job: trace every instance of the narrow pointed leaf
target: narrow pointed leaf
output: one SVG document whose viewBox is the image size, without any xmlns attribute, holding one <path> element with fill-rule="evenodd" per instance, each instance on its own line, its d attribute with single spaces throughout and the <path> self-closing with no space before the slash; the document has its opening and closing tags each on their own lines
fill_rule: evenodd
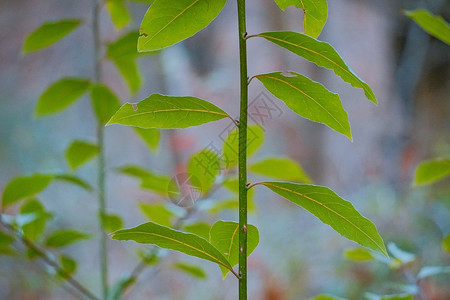
<svg viewBox="0 0 450 300">
<path fill-rule="evenodd" d="M 450 253 L 450 234 L 448 234 L 444 239 L 442 243 L 442 246 L 445 251 Z"/>
<path fill-rule="evenodd" d="M 63 278 L 66 278 L 70 276 L 76 272 L 77 268 L 77 263 L 74 259 L 64 255 L 61 255 L 60 258 L 60 264 L 62 268 L 63 272 L 60 272 L 58 275 Z"/>
<path fill-rule="evenodd" d="M 327 0 L 274 0 L 281 9 L 284 10 L 290 6 L 294 6 L 303 9 L 304 13 L 303 28 L 306 34 L 312 37 L 317 38 L 320 34 L 327 20 L 328 11 Z"/>
<path fill-rule="evenodd" d="M 280 157 L 270 157 L 261 161 L 254 163 L 249 166 L 249 171 L 257 174 L 266 176 L 275 179 L 279 180 L 294 181 L 306 183 L 311 183 L 312 181 L 308 176 L 303 170 L 301 166 L 294 161 L 288 158 Z"/>
<path fill-rule="evenodd" d="M 127 83 L 130 90 L 133 94 L 137 92 L 141 86 L 142 82 L 141 76 L 139 70 L 136 60 L 138 53 L 136 48 L 136 44 L 138 39 L 138 32 L 132 31 L 119 38 L 118 40 L 112 43 L 108 44 L 107 49 L 107 57 L 112 61 L 119 71 L 120 73 Z"/>
<path fill-rule="evenodd" d="M 324 223 L 331 226 L 333 229 L 345 237 L 358 243 L 362 246 L 381 253 L 387 257 L 388 255 L 384 243 L 377 230 L 374 224 L 364 217 L 355 209 L 351 203 L 341 198 L 331 190 L 325 187 L 312 185 L 290 183 L 286 182 L 264 182 L 260 184 L 265 186 L 283 197 L 304 208 L 320 219 Z"/>
<path fill-rule="evenodd" d="M 5 188 L 3 193 L 2 204 L 3 207 L 6 207 L 22 199 L 26 198 L 31 197 L 41 192 L 49 185 L 53 178 L 53 176 L 49 175 L 45 175 L 38 174 L 30 176 L 24 177 L 20 177 L 16 178 L 10 182 L 8 184 Z"/>
<path fill-rule="evenodd" d="M 120 107 L 121 105 L 120 101 L 116 95 L 105 85 L 101 84 L 92 84 L 90 91 L 91 100 L 93 107 L 94 111 L 98 121 L 104 125 L 114 114 Z"/>
<path fill-rule="evenodd" d="M 105 214 L 101 216 L 101 220 L 102 224 L 106 231 L 107 232 L 111 232 L 116 231 L 122 228 L 123 228 L 123 222 L 122 218 L 118 215 L 110 214 Z"/>
<path fill-rule="evenodd" d="M 141 74 L 139 70 L 138 65 L 135 59 L 123 59 L 119 60 L 114 60 L 114 63 L 118 69 L 120 73 L 125 80 L 128 85 L 130 92 L 133 94 L 137 93 L 142 85 L 142 79 Z"/>
<path fill-rule="evenodd" d="M 88 183 L 82 179 L 76 176 L 69 174 L 56 174 L 58 175 L 54 175 L 54 179 L 62 181 L 76 185 L 84 189 L 89 192 L 91 192 L 94 190 L 92 186 Z"/>
<path fill-rule="evenodd" d="M 6 247 L 10 245 L 10 244 L 14 242 L 14 237 L 11 236 L 7 234 L 0 231 L 0 248 L 2 247 Z"/>
<path fill-rule="evenodd" d="M 137 127 L 133 127 L 134 131 L 140 136 L 150 150 L 155 151 L 159 148 L 158 147 L 160 140 L 161 135 L 159 130 L 155 129 L 145 129 Z"/>
<path fill-rule="evenodd" d="M 384 295 L 382 296 L 370 293 L 366 293 L 365 295 L 367 300 L 413 300 L 413 295 L 409 294 L 400 294 L 388 295 Z"/>
<path fill-rule="evenodd" d="M 236 266 L 239 262 L 239 223 L 222 221 L 217 221 L 212 227 L 210 233 L 210 240 L 211 244 L 215 246 L 225 257 L 229 262 L 231 266 Z M 247 223 L 247 256 L 249 256 L 256 248 L 259 242 L 259 233 L 256 227 Z M 230 270 L 222 267 L 221 268 L 224 277 L 226 276 L 229 271 Z"/>
<path fill-rule="evenodd" d="M 40 97 L 38 101 L 35 113 L 36 116 L 40 117 L 56 113 L 65 109 L 68 107 L 81 97 L 88 89 L 90 84 L 88 80 L 77 78 L 65 78 L 51 85 Z"/>
<path fill-rule="evenodd" d="M 1 246 L 0 244 L 0 255 L 4 255 L 11 256 L 17 255 L 16 254 L 15 250 L 14 250 L 8 246 Z"/>
<path fill-rule="evenodd" d="M 132 165 L 126 165 L 128 166 L 124 166 L 117 169 L 117 171 L 126 175 L 138 178 L 142 180 L 146 178 L 147 177 L 151 177 L 153 173 L 145 169 L 138 166 Z"/>
<path fill-rule="evenodd" d="M 84 239 L 88 239 L 90 236 L 87 234 L 83 233 L 73 230 L 59 230 L 54 232 L 46 239 L 45 244 L 46 246 L 51 247 L 63 247 L 74 243 Z"/>
<path fill-rule="evenodd" d="M 150 222 L 149 222 L 133 228 L 120 230 L 114 233 L 113 234 L 112 238 L 118 240 L 133 240 L 142 244 L 154 244 L 162 248 L 170 249 L 213 262 L 225 267 L 231 270 L 232 268 L 226 258 L 211 244 L 206 240 L 196 235 L 179 231 Z"/>
<path fill-rule="evenodd" d="M 113 60 L 132 59 L 139 55 L 136 45 L 139 37 L 139 32 L 134 30 L 120 36 L 116 41 L 112 42 L 107 45 L 106 55 L 109 59 Z"/>
<path fill-rule="evenodd" d="M 374 258 L 370 251 L 366 249 L 362 248 L 353 248 L 355 249 L 350 249 L 345 251 L 344 255 L 347 259 L 359 262 L 368 261 L 373 260 Z"/>
<path fill-rule="evenodd" d="M 173 128 L 183 128 L 200 125 L 206 123 L 219 120 L 230 116 L 216 106 L 204 100 L 193 97 L 184 97 L 166 96 L 158 94 L 154 94 L 145 99 L 134 105 L 129 103 L 122 106 L 106 125 L 117 124 L 140 127 L 141 128 L 160 128 L 164 129 Z"/>
<path fill-rule="evenodd" d="M 44 231 L 47 222 L 52 216 L 47 212 L 42 204 L 36 199 L 30 199 L 21 207 L 20 214 L 36 214 L 36 219 L 22 226 L 22 230 L 25 237 L 30 240 L 35 240 L 39 238 Z"/>
<path fill-rule="evenodd" d="M 223 160 L 226 168 L 230 168 L 238 164 L 238 153 L 239 137 L 239 133 L 238 129 L 233 129 L 224 140 L 223 149 Z M 248 125 L 247 142 L 247 156 L 249 157 L 257 152 L 264 142 L 264 131 L 261 126 L 255 125 Z"/>
<path fill-rule="evenodd" d="M 190 178 L 191 183 L 204 195 L 208 194 L 214 184 L 216 178 L 220 172 L 220 162 L 218 157 L 213 150 L 205 149 L 191 156 L 188 165 L 188 172 L 191 177 Z"/>
<path fill-rule="evenodd" d="M 206 279 L 207 277 L 207 275 L 203 269 L 198 266 L 190 264 L 183 262 L 177 262 L 172 266 L 177 269 L 182 271 L 189 275 L 199 279 Z"/>
<path fill-rule="evenodd" d="M 82 141 L 74 141 L 68 148 L 66 151 L 66 159 L 71 169 L 74 170 L 86 163 L 98 155 L 99 149 L 97 145 Z"/>
<path fill-rule="evenodd" d="M 118 30 L 120 30 L 130 24 L 131 18 L 130 14 L 125 4 L 125 0 L 107 0 L 106 2 L 106 6 L 111 18 L 114 25 Z"/>
<path fill-rule="evenodd" d="M 138 50 L 141 52 L 155 51 L 172 45 L 192 36 L 210 24 L 218 15 L 225 5 L 226 0 L 173 0 L 169 1 L 156 1 L 148 10 L 145 15 L 141 24 L 140 34 L 138 44 Z"/>
<path fill-rule="evenodd" d="M 438 160 L 434 160 L 422 162 L 417 168 L 414 180 L 414 185 L 422 185 L 431 184 L 440 180 L 450 175 L 450 159 L 440 159 Z"/>
<path fill-rule="evenodd" d="M 160 203 L 154 204 L 141 203 L 140 202 L 139 207 L 142 212 L 149 220 L 164 226 L 168 226 L 168 227 L 172 226 L 172 222 L 176 214 L 170 210 L 165 206 L 162 204 L 158 204 Z"/>
<path fill-rule="evenodd" d="M 275 96 L 285 102 L 288 107 L 298 114 L 312 121 L 323 123 L 336 131 L 346 136 L 352 141 L 351 131 L 347 113 L 342 106 L 341 100 L 337 94 L 332 93 L 320 84 L 311 80 L 304 76 L 293 72 L 289 72 L 290 76 L 285 76 L 280 72 L 257 75 L 255 77 L 262 82 L 267 89 Z"/>
<path fill-rule="evenodd" d="M 69 20 L 62 20 L 54 22 L 49 22 L 45 23 L 37 29 L 30 34 L 26 39 L 23 48 L 23 52 L 26 53 L 43 49 L 54 44 L 69 34 L 81 24 L 80 20 L 71 19 Z"/>
<path fill-rule="evenodd" d="M 319 41 L 306 35 L 290 31 L 279 31 L 277 32 L 267 32 L 256 35 L 263 38 L 284 48 L 316 64 L 321 67 L 324 67 L 332 70 L 345 81 L 354 87 L 363 89 L 367 98 L 372 102 L 377 103 L 376 98 L 371 88 L 351 70 L 333 47 L 328 43 Z"/>
<path fill-rule="evenodd" d="M 168 190 L 174 191 L 178 189 L 172 181 L 170 177 L 163 175 L 153 173 L 149 171 L 138 166 L 129 165 L 118 169 L 118 171 L 124 174 L 134 177 L 138 178 L 142 181 L 140 187 L 157 193 L 163 195 L 168 195 Z"/>
<path fill-rule="evenodd" d="M 437 16 L 430 14 L 428 11 L 421 9 L 413 11 L 405 11 L 405 15 L 412 19 L 424 30 L 431 35 L 439 39 L 445 43 L 450 45 L 450 24 L 445 21 L 441 16 Z"/>
</svg>

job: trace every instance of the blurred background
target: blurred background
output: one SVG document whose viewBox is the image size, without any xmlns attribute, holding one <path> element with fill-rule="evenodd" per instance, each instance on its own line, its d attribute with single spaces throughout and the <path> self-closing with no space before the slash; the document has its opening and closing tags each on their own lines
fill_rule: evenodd
<svg viewBox="0 0 450 300">
<path fill-rule="evenodd" d="M 335 75 L 261 39 L 249 39 L 249 74 L 290 70 L 305 74 L 340 95 L 352 126 L 353 142 L 322 125 L 302 119 L 269 93 L 255 80 L 250 86 L 250 120 L 264 129 L 266 141 L 250 162 L 274 155 L 289 157 L 300 164 L 316 184 L 328 186 L 345 199 L 351 201 L 360 212 L 374 222 L 383 238 L 416 255 L 416 259 L 409 267 L 414 274 L 424 265 L 450 265 L 450 255 L 441 248 L 441 241 L 450 231 L 450 189 L 448 180 L 429 187 L 414 188 L 412 182 L 415 169 L 422 160 L 450 156 L 450 47 L 427 34 L 402 14 L 403 9 L 425 8 L 450 20 L 450 4 L 448 0 L 409 1 L 391 0 L 329 0 L 329 19 L 319 39 L 331 43 L 353 70 L 372 87 L 379 102 L 377 107 L 365 99 L 363 92 L 353 88 Z M 33 114 L 37 100 L 48 85 L 65 76 L 92 77 L 94 68 L 92 25 L 92 0 L 0 0 L 0 174 L 0 191 L 16 176 L 37 173 L 70 173 L 64 157 L 65 148 L 75 139 L 96 141 L 96 123 L 87 95 L 59 115 L 36 119 Z M 381 294 L 396 293 L 410 283 L 402 273 L 379 262 L 354 262 L 344 257 L 344 251 L 357 245 L 340 236 L 304 210 L 263 188 L 255 191 L 256 212 L 248 218 L 260 230 L 260 244 L 249 259 L 249 299 L 305 299 L 324 292 L 361 300 L 365 292 Z M 139 56 L 138 63 L 143 85 L 133 96 L 114 65 L 106 59 L 102 61 L 103 81 L 110 86 L 123 102 L 137 102 L 156 92 L 174 95 L 191 95 L 211 101 L 232 115 L 238 116 L 239 91 L 236 2 L 228 1 L 224 10 L 210 26 L 193 37 L 158 54 Z M 174 176 L 185 171 L 190 155 L 212 145 L 220 149 L 223 143 L 223 133 L 230 125 L 227 120 L 179 131 L 163 131 L 158 151 L 151 152 L 131 129 L 123 126 L 106 127 L 107 193 L 108 211 L 122 216 L 126 227 L 133 227 L 148 220 L 138 209 L 137 203 L 167 203 L 168 199 L 140 189 L 138 181 L 115 172 L 116 168 L 128 164 L 137 164 L 159 174 Z M 177 253 L 163 251 L 159 267 L 147 267 L 135 288 L 127 293 L 127 299 L 236 299 L 237 285 L 234 277 L 228 276 L 223 281 L 216 265 Z M 54 184 L 38 197 L 54 216 L 49 225 L 52 229 L 69 227 L 94 234 L 94 238 L 62 250 L 79 261 L 76 278 L 98 294 L 100 289 L 96 196 L 71 185 Z M 0 299 L 73 299 L 60 285 L 42 274 L 39 262 L 31 263 L 23 257 L 0 256 Z M 302 11 L 291 7 L 284 12 L 271 0 L 248 0 L 248 34 L 277 30 L 302 31 Z M 46 21 L 81 17 L 85 22 L 69 36 L 50 48 L 27 55 L 20 54 L 25 37 Z M 114 282 L 133 268 L 140 260 L 134 253 L 143 247 L 131 242 L 109 240 L 110 280 Z M 116 30 L 106 9 L 102 9 L 100 17 L 101 38 L 104 45 L 137 28 L 147 8 L 145 3 L 126 3 L 133 16 L 132 24 L 121 31 Z M 449 277 L 437 276 L 422 282 L 429 299 L 450 299 Z M 173 269 L 172 262 L 180 260 L 202 266 L 208 278 L 200 280 Z M 187 222 L 200 220 L 212 223 L 219 219 L 237 221 L 237 211 L 228 210 L 212 216 L 200 208 Z M 94 161 L 76 171 L 76 175 L 95 185 L 97 178 Z M 220 190 L 203 204 L 231 196 Z"/>
</svg>

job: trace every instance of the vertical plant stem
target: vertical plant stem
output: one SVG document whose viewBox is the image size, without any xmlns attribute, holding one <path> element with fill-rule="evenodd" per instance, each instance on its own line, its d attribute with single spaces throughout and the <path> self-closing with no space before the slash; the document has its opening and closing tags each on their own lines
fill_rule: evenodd
<svg viewBox="0 0 450 300">
<path fill-rule="evenodd" d="M 247 185 L 247 125 L 248 101 L 247 55 L 246 34 L 246 21 L 245 0 L 237 0 L 239 28 L 239 41 L 240 63 L 240 104 L 239 139 L 239 226 L 239 273 L 240 277 L 239 282 L 239 300 L 247 300 Z"/>
<path fill-rule="evenodd" d="M 103 299 L 106 300 L 108 292 L 108 269 L 107 246 L 107 237 L 102 220 L 106 213 L 105 182 L 105 166 L 104 143 L 104 125 L 99 122 L 97 125 L 97 141 L 99 150 L 98 157 L 98 197 L 99 207 L 98 214 L 99 226 L 101 235 L 100 239 L 101 281 Z M 101 46 L 100 41 L 99 14 L 100 11 L 101 1 L 93 0 L 93 27 L 94 49 L 94 79 L 97 83 L 101 81 L 100 51 Z"/>
</svg>

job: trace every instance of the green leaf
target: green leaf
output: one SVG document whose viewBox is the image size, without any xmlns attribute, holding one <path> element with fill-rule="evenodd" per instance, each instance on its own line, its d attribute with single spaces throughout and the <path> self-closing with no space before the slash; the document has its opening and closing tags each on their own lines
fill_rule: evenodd
<svg viewBox="0 0 450 300">
<path fill-rule="evenodd" d="M 101 218 L 102 224 L 105 229 L 107 232 L 111 232 L 116 231 L 122 228 L 123 228 L 123 222 L 122 218 L 118 215 L 110 214 L 105 214 L 101 216 Z"/>
<path fill-rule="evenodd" d="M 83 233 L 73 230 L 59 230 L 54 232 L 49 236 L 45 242 L 45 245 L 49 247 L 55 247 L 53 248 L 62 247 L 75 243 L 83 239 L 88 239 L 90 236 L 87 234 Z"/>
<path fill-rule="evenodd" d="M 55 176 L 54 174 L 54 179 L 57 180 L 64 181 L 78 186 L 84 189 L 89 192 L 91 192 L 94 190 L 92 186 L 90 184 L 78 177 L 70 174 L 56 174 Z"/>
<path fill-rule="evenodd" d="M 131 18 L 130 14 L 125 4 L 125 0 L 107 0 L 106 2 L 106 6 L 111 18 L 114 25 L 118 30 L 120 30 L 130 24 Z"/>
<path fill-rule="evenodd" d="M 133 59 L 122 59 L 120 60 L 115 60 L 113 61 L 120 73 L 127 83 L 131 93 L 134 94 L 138 92 L 142 84 L 142 80 L 140 72 L 137 64 L 135 60 Z"/>
<path fill-rule="evenodd" d="M 142 180 L 153 175 L 151 172 L 138 166 L 132 165 L 126 165 L 128 166 L 124 166 L 117 169 L 117 171 L 123 174 L 141 179 Z"/>
<path fill-rule="evenodd" d="M 102 124 L 106 124 L 106 123 L 114 114 L 120 107 L 121 105 L 120 101 L 116 95 L 105 85 L 97 83 L 92 85 L 90 90 L 90 94 L 93 107 L 95 113 L 98 121 Z"/>
<path fill-rule="evenodd" d="M 348 259 L 359 262 L 368 261 L 372 260 L 374 258 L 370 251 L 367 250 L 362 248 L 353 248 L 355 249 L 350 249 L 345 251 L 344 256 Z"/>
<path fill-rule="evenodd" d="M 170 227 L 172 224 L 173 219 L 176 215 L 175 213 L 170 210 L 165 206 L 162 204 L 155 204 L 139 203 L 139 207 L 140 209 L 148 219 L 156 223 L 161 224 L 161 225 Z"/>
<path fill-rule="evenodd" d="M 202 194 L 204 196 L 208 194 L 213 186 L 216 178 L 220 173 L 220 162 L 219 158 L 213 150 L 205 149 L 191 156 L 188 165 L 188 172 L 190 176 L 190 181 Z"/>
<path fill-rule="evenodd" d="M 230 168 L 236 166 L 238 163 L 238 153 L 239 137 L 239 133 L 238 129 L 233 129 L 228 135 L 224 141 L 223 150 L 223 159 L 225 163 L 225 168 Z M 247 142 L 247 156 L 249 157 L 256 153 L 257 151 L 262 145 L 264 141 L 264 131 L 261 126 L 255 125 L 248 125 Z"/>
<path fill-rule="evenodd" d="M 239 223 L 218 220 L 211 228 L 210 233 L 210 241 L 225 257 L 229 262 L 232 267 L 239 263 Z M 259 242 L 259 232 L 255 226 L 247 224 L 247 234 L 248 238 L 247 243 L 247 256 L 249 256 L 256 248 Z M 224 277 L 226 276 L 230 269 L 220 266 Z"/>
<path fill-rule="evenodd" d="M 273 178 L 273 179 L 291 181 L 295 181 L 307 183 L 313 182 L 303 170 L 301 166 L 294 161 L 288 158 L 278 157 L 270 157 L 261 161 L 254 163 L 249 166 L 249 170 L 254 173 L 265 176 Z"/>
<path fill-rule="evenodd" d="M 4 246 L 0 245 L 0 255 L 5 255 L 12 256 L 16 255 L 16 252 L 14 250 L 7 246 Z"/>
<path fill-rule="evenodd" d="M 72 104 L 79 98 L 88 90 L 90 83 L 88 80 L 77 78 L 63 78 L 50 86 L 40 97 L 37 104 L 35 114 L 38 117 L 40 117 L 56 113 L 65 109 Z"/>
<path fill-rule="evenodd" d="M 41 192 L 49 185 L 54 176 L 37 174 L 35 175 L 15 178 L 6 186 L 3 193 L 2 204 L 4 208 L 22 199 L 26 198 L 31 197 Z"/>
<path fill-rule="evenodd" d="M 138 52 L 136 47 L 139 35 L 138 31 L 133 30 L 118 38 L 116 41 L 112 42 L 107 45 L 107 49 L 106 56 L 113 61 L 118 60 L 129 59 L 133 59 L 138 56 Z"/>
<path fill-rule="evenodd" d="M 257 75 L 254 77 L 261 81 L 268 90 L 275 96 L 285 102 L 288 107 L 298 114 L 312 121 L 322 123 L 342 134 L 352 140 L 351 131 L 347 113 L 342 106 L 341 101 L 338 95 L 330 92 L 325 87 L 318 83 L 313 81 L 302 75 L 292 72 L 288 72 L 290 76 L 285 76 L 280 72 Z"/>
<path fill-rule="evenodd" d="M 224 210 L 236 210 L 236 212 L 239 208 L 239 201 L 236 199 L 228 199 L 223 201 L 217 202 L 210 208 L 209 208 L 208 212 L 212 214 L 216 214 Z"/>
<path fill-rule="evenodd" d="M 179 231 L 150 222 L 149 222 L 133 228 L 120 230 L 114 233 L 113 234 L 112 238 L 118 240 L 133 240 L 142 244 L 154 244 L 162 248 L 170 249 L 213 262 L 232 270 L 232 268 L 226 258 L 211 244 L 206 240 L 196 235 Z"/>
<path fill-rule="evenodd" d="M 138 43 L 138 50 L 141 52 L 146 52 L 158 50 L 172 45 L 190 37 L 209 25 L 218 15 L 225 5 L 226 0 L 172 0 L 170 1 L 156 1 L 147 11 L 142 21 Z"/>
<path fill-rule="evenodd" d="M 196 222 L 198 223 L 184 225 L 183 228 L 183 230 L 187 232 L 192 233 L 201 237 L 207 240 L 209 240 L 209 235 L 211 227 L 211 225 L 207 223 L 203 222 Z"/>
<path fill-rule="evenodd" d="M 320 295 L 319 295 L 313 298 L 308 299 L 310 300 L 347 300 L 347 299 L 331 295 L 327 294 L 322 294 Z"/>
<path fill-rule="evenodd" d="M 36 214 L 36 218 L 30 222 L 22 226 L 22 230 L 25 237 L 30 240 L 35 240 L 39 238 L 44 231 L 47 221 L 51 216 L 45 209 L 43 205 L 36 199 L 30 199 L 21 207 L 20 214 Z"/>
<path fill-rule="evenodd" d="M 364 217 L 355 209 L 351 203 L 341 198 L 331 190 L 325 187 L 312 185 L 290 183 L 286 182 L 263 182 L 259 184 L 267 187 L 273 191 L 296 204 L 301 206 L 316 216 L 324 223 L 331 226 L 332 228 L 345 237 L 358 243 L 362 246 L 381 253 L 388 257 L 384 243 L 377 230 L 374 224 Z"/>
<path fill-rule="evenodd" d="M 159 148 L 158 147 L 160 141 L 160 137 L 161 135 L 159 130 L 155 129 L 144 129 L 137 127 L 133 127 L 134 131 L 140 136 L 150 150 L 155 151 Z"/>
<path fill-rule="evenodd" d="M 0 231 L 0 248 L 9 246 L 10 244 L 14 242 L 14 237 L 11 236 L 5 233 Z"/>
<path fill-rule="evenodd" d="M 439 39 L 445 43 L 450 45 L 450 26 L 441 16 L 437 16 L 430 14 L 427 10 L 419 9 L 421 10 L 409 11 L 405 12 L 406 16 L 412 19 L 424 30 L 431 35 Z"/>
<path fill-rule="evenodd" d="M 413 295 L 407 294 L 403 294 L 387 295 L 381 296 L 369 293 L 365 293 L 366 299 L 373 300 L 413 300 Z"/>
<path fill-rule="evenodd" d="M 286 10 L 287 7 L 292 6 L 303 9 L 304 13 L 303 28 L 306 34 L 316 39 L 320 34 L 327 20 L 328 11 L 327 0 L 274 0 L 277 4 L 282 10 Z"/>
<path fill-rule="evenodd" d="M 172 266 L 177 269 L 182 271 L 196 278 L 201 279 L 206 279 L 207 277 L 207 275 L 203 269 L 195 265 L 190 264 L 183 262 L 177 262 Z"/>
<path fill-rule="evenodd" d="M 140 187 L 143 189 L 147 189 L 162 195 L 168 195 L 169 188 L 172 191 L 178 189 L 168 176 L 163 175 L 155 174 L 138 166 L 129 165 L 118 169 L 118 171 L 124 174 L 138 178 L 142 181 Z"/>
<path fill-rule="evenodd" d="M 169 192 L 169 191 L 173 191 L 177 190 L 177 188 L 174 182 L 172 182 L 170 177 L 163 175 L 152 174 L 152 176 L 150 176 L 142 180 L 140 186 L 142 189 L 146 189 L 152 191 L 161 195 L 163 195 L 167 196 Z"/>
<path fill-rule="evenodd" d="M 123 299 L 122 296 L 126 289 L 130 286 L 135 283 L 135 277 L 127 275 L 125 275 L 116 282 L 109 288 L 107 300 L 119 300 Z"/>
<path fill-rule="evenodd" d="M 77 268 L 77 262 L 73 259 L 67 256 L 63 255 L 61 255 L 60 258 L 60 264 L 63 270 L 63 272 L 59 272 L 58 275 L 63 278 L 67 278 L 76 272 Z"/>
<path fill-rule="evenodd" d="M 158 94 L 154 94 L 134 105 L 129 103 L 124 104 L 106 125 L 119 124 L 144 128 L 161 128 L 165 129 L 174 128 L 183 128 L 200 125 L 206 123 L 219 120 L 227 117 L 232 118 L 218 107 L 204 100 L 193 97 L 183 97 L 167 96 Z"/>
<path fill-rule="evenodd" d="M 263 38 L 284 48 L 318 65 L 332 70 L 345 81 L 349 83 L 354 87 L 363 89 L 367 98 L 372 102 L 377 103 L 376 97 L 370 87 L 351 70 L 333 47 L 328 43 L 319 41 L 306 35 L 290 31 L 280 31 L 276 32 L 267 32 L 256 35 Z"/>
<path fill-rule="evenodd" d="M 88 142 L 82 141 L 73 141 L 66 151 L 66 159 L 71 169 L 74 170 L 91 160 L 98 155 L 99 149 L 97 145 Z"/>
<path fill-rule="evenodd" d="M 138 36 L 138 32 L 132 31 L 119 38 L 118 40 L 112 43 L 108 44 L 107 49 L 107 57 L 115 64 L 123 78 L 125 79 L 128 85 L 130 90 L 133 94 L 137 92 L 141 86 L 142 82 L 141 76 L 136 62 L 136 58 L 138 54 L 136 47 Z"/>
<path fill-rule="evenodd" d="M 69 34 L 81 24 L 81 20 L 71 19 L 66 20 L 62 20 L 54 22 L 49 22 L 45 23 L 38 28 L 30 34 L 28 36 L 25 41 L 23 48 L 23 53 L 28 53 L 34 51 L 40 50 L 44 48 L 52 45 L 60 40 Z"/>
<path fill-rule="evenodd" d="M 418 279 L 422 279 L 433 276 L 445 274 L 450 274 L 450 266 L 424 266 L 419 272 L 417 276 Z"/>
<path fill-rule="evenodd" d="M 440 180 L 450 175 L 450 159 L 437 159 L 439 160 L 434 160 L 422 162 L 417 168 L 416 171 L 414 182 L 415 185 L 422 185 L 431 184 Z"/>
<path fill-rule="evenodd" d="M 445 251 L 450 253 L 450 234 L 448 234 L 444 239 L 442 243 L 442 246 Z"/>
</svg>

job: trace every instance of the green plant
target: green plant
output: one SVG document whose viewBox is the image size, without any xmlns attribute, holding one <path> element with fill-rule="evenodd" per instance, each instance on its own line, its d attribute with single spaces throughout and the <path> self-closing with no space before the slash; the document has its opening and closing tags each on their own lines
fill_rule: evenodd
<svg viewBox="0 0 450 300">
<path fill-rule="evenodd" d="M 394 243 L 388 243 L 388 249 L 391 255 L 389 259 L 378 254 L 365 249 L 359 248 L 350 249 L 345 252 L 345 257 L 356 262 L 365 262 L 373 260 L 380 262 L 389 267 L 390 270 L 401 273 L 406 281 L 406 283 L 395 283 L 393 282 L 390 284 L 397 293 L 389 296 L 380 296 L 370 293 L 366 293 L 366 298 L 370 300 L 395 299 L 413 299 L 413 297 L 417 297 L 417 299 L 428 299 L 424 291 L 423 285 L 423 281 L 432 276 L 443 275 L 450 273 L 450 266 L 421 266 L 418 272 L 415 271 L 419 260 L 417 256 L 400 248 Z"/>
<path fill-rule="evenodd" d="M 247 223 L 248 203 L 248 193 L 258 186 L 264 186 L 285 198 L 303 207 L 344 236 L 368 248 L 387 256 L 384 243 L 373 224 L 357 212 L 351 203 L 344 200 L 326 187 L 288 182 L 261 182 L 251 183 L 247 182 L 248 85 L 257 78 L 267 89 L 295 112 L 306 118 L 326 125 L 352 140 L 349 122 L 338 95 L 329 91 L 322 85 L 294 72 L 283 73 L 279 72 L 254 75 L 249 80 L 247 72 L 247 42 L 253 38 L 262 38 L 306 59 L 322 67 L 331 69 L 341 78 L 355 87 L 362 89 L 369 100 L 377 104 L 375 96 L 369 86 L 352 72 L 332 46 L 317 39 L 327 19 L 327 4 L 326 0 L 314 1 L 275 1 L 283 10 L 292 5 L 305 11 L 304 34 L 289 31 L 271 32 L 249 35 L 246 29 L 246 7 L 245 0 L 237 0 L 237 11 L 239 28 L 240 78 L 240 120 L 235 120 L 223 110 L 205 100 L 194 97 L 179 97 L 154 94 L 136 104 L 127 103 L 120 108 L 109 121 L 107 125 L 119 124 L 144 128 L 186 128 L 227 118 L 233 121 L 238 130 L 238 175 L 239 197 L 239 223 L 218 221 L 212 228 L 207 239 L 195 234 L 180 231 L 151 222 L 129 229 L 120 230 L 113 233 L 113 238 L 119 240 L 133 240 L 139 243 L 156 245 L 160 247 L 174 250 L 217 263 L 225 273 L 231 272 L 239 281 L 239 299 L 247 299 L 247 257 L 257 243 L 257 229 Z M 139 52 L 150 52 L 163 49 L 190 37 L 210 24 L 217 17 L 227 0 L 174 0 L 172 1 L 155 1 L 148 10 L 142 22 L 137 46 Z M 268 168 L 273 167 L 276 174 L 279 162 L 273 160 L 265 165 L 264 176 L 269 174 Z M 210 180 L 200 180 L 200 187 L 204 190 L 204 183 L 210 184 Z M 239 263 L 239 268 L 237 272 L 232 268 Z"/>
<path fill-rule="evenodd" d="M 14 255 L 21 252 L 14 249 L 14 241 L 20 242 L 25 246 L 29 260 L 42 260 L 50 269 L 43 270 L 50 275 L 68 283 L 80 298 L 99 299 L 96 295 L 73 277 L 77 269 L 77 261 L 61 253 L 60 249 L 93 236 L 71 229 L 66 229 L 48 232 L 47 225 L 52 216 L 36 197 L 53 182 L 66 182 L 77 185 L 91 193 L 96 192 L 99 208 L 97 213 L 100 232 L 99 244 L 101 263 L 100 270 L 102 299 L 117 299 L 121 294 L 125 285 L 122 281 L 113 285 L 109 285 L 108 272 L 107 234 L 124 226 L 120 216 L 107 212 L 105 184 L 104 125 L 121 105 L 119 99 L 109 87 L 102 82 L 103 44 L 100 34 L 99 15 L 105 4 L 117 29 L 121 30 L 130 23 L 131 17 L 123 1 L 108 0 L 104 1 L 92 0 L 92 31 L 94 48 L 93 57 L 94 65 L 92 79 L 70 77 L 62 78 L 47 88 L 39 98 L 35 112 L 36 117 L 46 117 L 63 111 L 81 98 L 84 94 L 89 93 L 91 100 L 92 110 L 97 122 L 96 134 L 97 138 L 96 142 L 76 140 L 69 145 L 65 154 L 68 166 L 72 172 L 97 157 L 98 169 L 97 167 L 98 183 L 95 189 L 88 183 L 73 174 L 37 174 L 15 178 L 7 184 L 3 192 L 0 221 L 4 231 L 0 232 L 0 254 Z M 137 29 L 120 37 L 106 46 L 106 58 L 113 63 L 129 85 L 130 91 L 134 94 L 141 87 L 141 79 L 136 61 L 138 56 L 134 48 L 134 41 L 138 38 Z M 84 23 L 81 19 L 68 19 L 45 23 L 26 38 L 22 52 L 27 55 L 53 45 L 68 35 Z M 159 142 L 159 130 L 143 130 L 135 129 L 136 132 L 153 151 L 157 147 Z M 17 214 L 9 214 L 8 208 L 25 200 Z"/>
</svg>

